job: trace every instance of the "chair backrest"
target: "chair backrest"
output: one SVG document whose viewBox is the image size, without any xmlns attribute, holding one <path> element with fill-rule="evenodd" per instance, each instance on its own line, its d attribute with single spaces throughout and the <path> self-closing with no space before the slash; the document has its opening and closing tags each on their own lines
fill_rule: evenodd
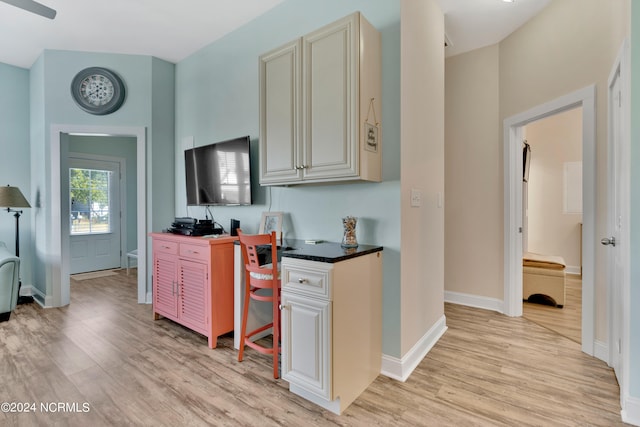
<svg viewBox="0 0 640 427">
<path fill-rule="evenodd" d="M 15 307 L 17 303 L 19 288 L 19 270 L 20 260 L 8 251 L 3 243 L 0 247 L 0 313 L 4 313 L 12 311 Z"/>
<path fill-rule="evenodd" d="M 269 234 L 263 234 L 249 235 L 245 234 L 238 228 L 238 236 L 240 241 L 246 272 L 246 280 L 250 280 L 252 284 L 264 287 L 271 287 L 274 280 L 278 281 L 277 250 L 277 243 L 276 232 L 274 231 Z M 258 247 L 271 245 L 271 257 L 273 262 L 265 265 L 261 265 L 258 253 Z M 266 277 L 268 276 L 272 279 L 257 279 L 257 277 Z M 257 273 L 252 275 L 250 273 Z"/>
</svg>

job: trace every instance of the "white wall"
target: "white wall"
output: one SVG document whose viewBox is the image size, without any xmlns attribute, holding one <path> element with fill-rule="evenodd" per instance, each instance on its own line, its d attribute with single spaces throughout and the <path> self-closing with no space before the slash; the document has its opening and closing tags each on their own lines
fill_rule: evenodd
<svg viewBox="0 0 640 427">
<path fill-rule="evenodd" d="M 446 231 L 445 247 L 446 291 L 502 299 L 504 290 L 495 283 L 503 273 L 502 259 L 498 256 L 503 250 L 502 239 L 502 197 L 501 150 L 498 144 L 501 128 L 498 121 L 499 107 L 499 45 L 494 45 L 446 59 L 445 145 Z"/>
<path fill-rule="evenodd" d="M 402 355 L 408 353 L 444 315 L 444 160 L 444 17 L 436 2 L 432 0 L 425 1 L 403 0 L 401 4 L 401 163 L 401 231 L 402 247 L 401 270 Z M 411 207 L 411 190 L 418 190 L 421 195 L 421 207 Z"/>
</svg>

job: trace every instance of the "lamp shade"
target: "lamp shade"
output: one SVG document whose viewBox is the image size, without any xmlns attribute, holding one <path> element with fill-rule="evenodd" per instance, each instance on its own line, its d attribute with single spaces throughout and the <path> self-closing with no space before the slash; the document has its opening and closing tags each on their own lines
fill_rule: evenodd
<svg viewBox="0 0 640 427">
<path fill-rule="evenodd" d="M 18 187 L 13 187 L 8 185 L 6 186 L 0 186 L 0 207 L 17 208 L 29 208 L 31 207 L 29 203 L 21 192 Z"/>
</svg>

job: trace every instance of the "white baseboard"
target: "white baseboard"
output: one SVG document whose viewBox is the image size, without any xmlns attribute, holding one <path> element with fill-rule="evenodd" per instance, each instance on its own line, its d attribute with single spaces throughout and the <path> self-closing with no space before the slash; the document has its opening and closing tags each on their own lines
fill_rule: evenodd
<svg viewBox="0 0 640 427">
<path fill-rule="evenodd" d="M 394 379 L 404 382 L 408 379 L 412 372 L 447 330 L 446 321 L 444 314 L 417 343 L 401 358 L 385 355 L 382 356 L 382 361 L 381 374 Z"/>
<path fill-rule="evenodd" d="M 445 291 L 444 296 L 444 301 L 447 302 L 467 306 L 483 309 L 495 311 L 500 313 L 504 313 L 504 302 L 498 299 L 474 295 L 449 291 Z"/>
<path fill-rule="evenodd" d="M 20 288 L 19 296 L 32 296 L 33 294 L 33 290 L 32 292 L 33 287 L 32 285 L 28 285 L 22 284 Z"/>
<path fill-rule="evenodd" d="M 52 296 L 47 296 L 37 288 L 32 286 L 28 286 L 29 290 L 27 295 L 33 296 L 35 302 L 44 308 L 49 308 L 53 306 L 53 300 Z M 23 291 L 20 293 L 24 295 Z"/>
<path fill-rule="evenodd" d="M 575 275 L 581 275 L 582 273 L 582 268 L 579 266 L 566 266 L 565 268 L 565 272 L 566 274 Z"/>
<path fill-rule="evenodd" d="M 594 340 L 594 354 L 593 356 L 603 361 L 608 364 L 609 362 L 609 352 L 608 345 L 604 342 Z"/>
<path fill-rule="evenodd" d="M 630 397 L 626 397 L 624 400 L 624 408 L 621 412 L 621 417 L 623 422 L 636 426 L 640 426 L 640 398 Z"/>
</svg>

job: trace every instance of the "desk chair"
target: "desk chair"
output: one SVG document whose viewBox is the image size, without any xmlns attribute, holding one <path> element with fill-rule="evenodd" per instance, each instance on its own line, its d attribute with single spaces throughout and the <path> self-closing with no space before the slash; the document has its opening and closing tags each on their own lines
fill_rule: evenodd
<svg viewBox="0 0 640 427">
<path fill-rule="evenodd" d="M 279 309 L 280 299 L 280 280 L 277 259 L 277 244 L 276 233 L 253 235 L 246 235 L 238 228 L 238 233 L 245 265 L 245 294 L 241 329 L 240 346 L 238 357 L 238 361 L 242 361 L 245 345 L 263 354 L 269 354 L 273 356 L 273 378 L 279 378 L 278 359 L 280 348 L 280 313 Z M 273 321 L 251 331 L 246 331 L 250 300 L 272 303 Z M 270 348 L 258 344 L 251 340 L 253 336 L 269 329 L 272 328 L 273 341 Z M 261 245 L 271 245 L 272 263 L 260 265 L 257 248 Z"/>
</svg>

